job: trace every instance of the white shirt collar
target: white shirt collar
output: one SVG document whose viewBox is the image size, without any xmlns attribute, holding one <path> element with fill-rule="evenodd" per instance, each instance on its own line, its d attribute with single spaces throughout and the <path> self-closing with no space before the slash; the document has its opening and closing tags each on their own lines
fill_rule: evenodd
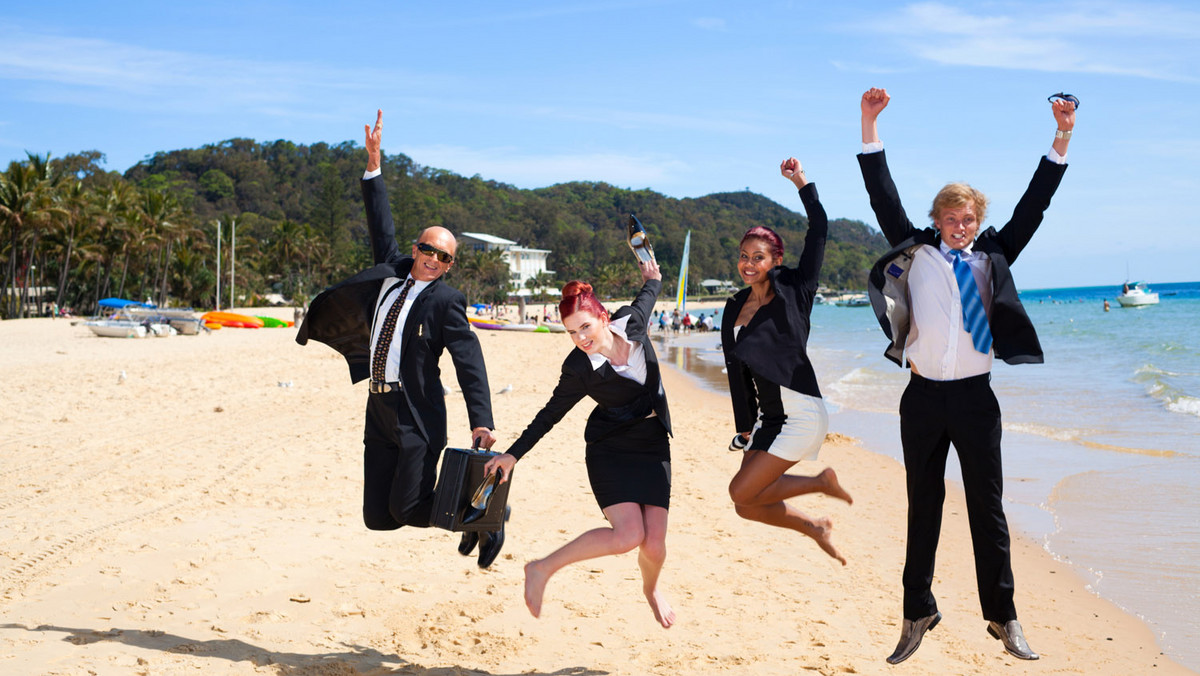
<svg viewBox="0 0 1200 676">
<path fill-rule="evenodd" d="M 627 315 L 623 317 L 609 322 L 608 328 L 611 332 L 616 335 L 627 341 L 629 340 L 626 333 L 626 327 L 631 315 Z M 587 355 L 592 366 L 593 370 L 597 370 L 610 361 L 608 358 L 598 353 Z"/>
<path fill-rule="evenodd" d="M 944 258 L 950 261 L 953 259 L 952 248 L 948 245 L 939 237 L 939 248 Z M 962 249 L 962 258 L 965 260 L 970 260 L 973 255 L 973 242 Z"/>
</svg>

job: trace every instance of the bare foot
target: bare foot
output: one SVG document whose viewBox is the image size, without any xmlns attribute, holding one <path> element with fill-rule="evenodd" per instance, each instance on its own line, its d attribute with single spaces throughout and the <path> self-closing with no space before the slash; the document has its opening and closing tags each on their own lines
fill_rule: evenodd
<svg viewBox="0 0 1200 676">
<path fill-rule="evenodd" d="M 813 521 L 814 531 L 811 535 L 821 548 L 832 557 L 836 559 L 844 566 L 847 564 L 847 560 L 841 555 L 831 541 L 831 534 L 833 527 L 832 521 L 827 517 L 822 517 Z"/>
<path fill-rule="evenodd" d="M 540 613 L 544 592 L 549 576 L 543 571 L 539 561 L 533 561 L 525 565 L 525 586 L 524 595 L 526 604 L 531 613 L 535 618 L 540 617 Z"/>
<path fill-rule="evenodd" d="M 656 590 L 645 591 L 645 595 L 654 613 L 656 620 L 665 628 L 669 628 L 675 623 L 675 613 L 663 595 Z"/>
<path fill-rule="evenodd" d="M 841 487 L 836 474 L 832 468 L 826 468 L 817 477 L 822 481 L 823 487 L 822 492 L 829 496 L 843 500 L 849 504 L 853 504 L 853 500 L 849 493 Z"/>
</svg>

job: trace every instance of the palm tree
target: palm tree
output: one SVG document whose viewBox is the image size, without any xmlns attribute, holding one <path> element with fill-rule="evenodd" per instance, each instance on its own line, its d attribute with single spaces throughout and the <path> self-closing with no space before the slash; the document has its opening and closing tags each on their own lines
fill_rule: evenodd
<svg viewBox="0 0 1200 676">
<path fill-rule="evenodd" d="M 55 183 L 49 165 L 49 153 L 44 157 L 28 152 L 26 162 L 11 162 L 0 183 L 0 218 L 9 232 L 8 268 L 5 278 L 5 317 L 24 316 L 28 288 L 40 233 L 48 224 L 54 209 L 50 204 L 50 191 Z M 24 291 L 18 294 L 18 265 L 22 258 L 24 253 Z M 21 246 L 24 241 L 24 251 Z"/>
<path fill-rule="evenodd" d="M 61 308 L 66 297 L 69 275 L 77 247 L 89 227 L 93 222 L 90 217 L 95 208 L 94 194 L 84 189 L 83 182 L 78 180 L 71 183 L 54 195 L 54 200 L 59 209 L 59 218 L 56 219 L 55 228 L 50 235 L 54 240 L 50 245 L 59 255 L 59 274 L 56 304 Z"/>
<path fill-rule="evenodd" d="M 184 212 L 177 199 L 167 191 L 147 190 L 142 193 L 139 205 L 139 216 L 151 234 L 148 241 L 156 245 L 153 252 L 158 255 L 153 276 L 152 288 L 157 289 L 158 295 L 157 304 L 161 306 L 166 303 L 168 278 L 167 270 L 174 245 L 182 235 L 184 225 L 181 220 Z M 149 272 L 149 256 L 152 252 L 147 249 L 147 272 Z"/>
</svg>

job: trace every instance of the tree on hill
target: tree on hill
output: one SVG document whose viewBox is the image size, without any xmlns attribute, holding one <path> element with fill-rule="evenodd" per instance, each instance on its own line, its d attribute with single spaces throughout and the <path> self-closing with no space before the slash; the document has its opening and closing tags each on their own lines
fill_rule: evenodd
<svg viewBox="0 0 1200 676">
<path fill-rule="evenodd" d="M 283 139 L 262 144 L 248 139 L 231 139 L 198 148 L 158 152 L 120 174 L 102 169 L 104 155 L 94 149 L 52 160 L 32 155 L 0 174 L 0 259 L 5 265 L 0 310 L 6 318 L 29 313 L 27 289 L 56 285 L 58 303 L 88 313 L 107 295 L 153 295 L 159 302 L 206 307 L 215 305 L 216 280 L 229 270 L 216 270 L 216 222 L 237 221 L 237 291 L 249 298 L 273 292 L 303 300 L 370 264 L 371 255 L 360 190 L 364 150 L 353 143 L 299 145 Z M 397 238 L 404 249 L 425 226 L 442 225 L 456 232 L 482 232 L 517 241 L 522 246 L 551 250 L 548 265 L 557 273 L 550 287 L 576 278 L 591 281 L 602 294 L 618 297 L 635 293 L 638 281 L 623 234 L 628 213 L 636 213 L 645 225 L 662 268 L 666 293 L 675 293 L 685 235 L 691 231 L 689 294 L 701 293 L 700 279 L 736 279 L 735 249 L 744 230 L 762 224 L 779 231 L 787 246 L 785 261 L 800 257 L 807 218 L 761 195 L 741 190 L 678 200 L 650 190 L 627 190 L 601 182 L 569 182 L 533 190 L 420 165 L 405 154 L 384 157 L 383 175 L 388 187 Z M 821 282 L 832 287 L 865 289 L 870 263 L 887 249 L 883 236 L 861 222 L 833 219 Z M 462 252 L 451 280 L 477 301 L 503 300 L 510 281 L 490 257 Z M 222 248 L 228 262 L 230 228 L 224 227 Z"/>
</svg>

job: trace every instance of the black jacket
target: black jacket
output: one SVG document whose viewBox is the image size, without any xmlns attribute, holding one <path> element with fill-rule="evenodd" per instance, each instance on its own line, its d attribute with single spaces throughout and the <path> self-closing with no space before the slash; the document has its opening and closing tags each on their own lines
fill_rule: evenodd
<svg viewBox="0 0 1200 676">
<path fill-rule="evenodd" d="M 978 233 L 972 250 L 986 254 L 991 265 L 992 305 L 988 317 L 995 355 L 1010 364 L 1043 363 L 1043 353 L 1034 327 L 1020 301 L 1010 268 L 1039 226 L 1067 167 L 1043 157 L 1009 221 L 998 231 L 991 226 Z M 908 299 L 907 278 L 915 248 L 920 245 L 938 246 L 940 236 L 935 228 L 916 229 L 906 215 L 887 166 L 885 153 L 858 154 L 860 167 L 873 210 L 883 233 L 893 248 L 874 264 L 869 277 L 869 296 L 880 326 L 891 342 L 884 355 L 903 367 L 902 355 L 910 328 L 911 317 Z"/>
<path fill-rule="evenodd" d="M 493 428 L 489 386 L 480 345 L 467 320 L 465 296 L 439 279 L 432 282 L 412 303 L 403 329 L 400 375 L 404 396 L 420 431 L 430 446 L 440 449 L 446 445 L 446 410 L 443 385 L 440 380 L 439 360 L 444 350 L 449 350 L 465 400 L 471 427 Z M 379 176 L 362 182 L 362 187 L 374 258 L 376 265 L 322 292 L 312 302 L 295 339 L 303 346 L 310 339 L 325 343 L 343 355 L 348 365 L 352 382 L 356 383 L 369 377 L 370 359 L 370 335 L 377 299 L 385 282 L 405 279 L 413 264 L 413 257 L 402 255 L 397 244 L 383 179 Z"/>
<path fill-rule="evenodd" d="M 630 398 L 631 385 L 638 385 L 616 373 L 608 363 L 594 370 L 588 355 L 577 347 L 570 352 L 563 363 L 560 377 L 550 399 L 507 451 L 519 459 L 527 452 L 585 396 L 589 396 L 598 403 L 589 418 L 584 440 L 590 443 L 633 421 L 643 419 L 653 411 L 670 434 L 671 429 L 669 412 L 657 357 L 648 334 L 648 320 L 662 285 L 660 280 L 647 280 L 631 305 L 621 307 L 610 316 L 613 320 L 629 316 L 625 329 L 627 338 L 642 345 L 647 370 L 645 383 L 635 397 Z"/>
</svg>

